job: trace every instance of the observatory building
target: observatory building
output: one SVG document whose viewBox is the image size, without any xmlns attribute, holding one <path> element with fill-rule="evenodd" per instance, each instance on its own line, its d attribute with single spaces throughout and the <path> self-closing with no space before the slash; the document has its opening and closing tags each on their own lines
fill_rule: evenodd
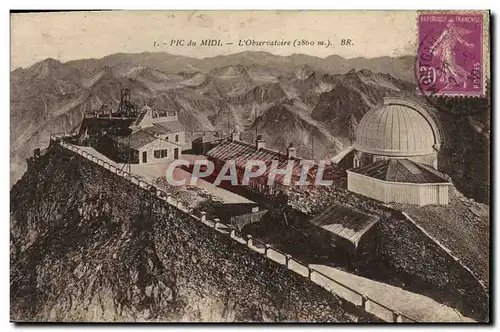
<svg viewBox="0 0 500 332">
<path fill-rule="evenodd" d="M 182 150 L 185 144 L 185 131 L 184 126 L 178 121 L 178 115 L 176 111 L 154 109 L 146 105 L 141 108 L 138 116 L 129 128 L 130 133 L 123 135 L 107 135 L 101 140 L 107 155 L 113 159 L 121 162 L 125 162 L 143 164 L 160 163 L 170 159 L 179 159 L 182 154 Z"/>
<path fill-rule="evenodd" d="M 348 190 L 387 203 L 403 203 L 419 205 L 436 204 L 448 204 L 448 189 L 450 182 L 445 175 L 437 171 L 438 154 L 442 141 L 442 136 L 436 122 L 422 106 L 414 102 L 399 98 L 385 98 L 383 104 L 367 112 L 361 120 L 357 128 L 355 144 L 339 154 L 331 161 L 353 167 L 347 170 Z"/>
<path fill-rule="evenodd" d="M 392 158 L 406 158 L 416 162 L 424 163 L 432 166 L 437 169 L 438 154 L 441 144 L 441 134 L 435 122 L 426 110 L 417 103 L 398 98 L 385 98 L 382 106 L 374 108 L 366 113 L 358 125 L 354 149 L 358 152 L 354 154 L 353 166 L 357 167 L 369 164 L 381 160 Z"/>
</svg>

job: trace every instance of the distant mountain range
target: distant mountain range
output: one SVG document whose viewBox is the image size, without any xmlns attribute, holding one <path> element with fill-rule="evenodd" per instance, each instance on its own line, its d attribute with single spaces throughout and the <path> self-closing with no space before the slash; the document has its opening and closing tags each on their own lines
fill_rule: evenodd
<svg viewBox="0 0 500 332">
<path fill-rule="evenodd" d="M 78 60 L 62 63 L 53 59 L 47 59 L 25 69 L 21 68 L 11 71 L 11 185 L 21 176 L 25 168 L 25 158 L 31 154 L 34 148 L 46 146 L 50 133 L 73 130 L 79 126 L 85 114 L 99 109 L 105 103 L 115 108 L 119 102 L 121 88 L 130 88 L 134 102 L 178 111 L 182 123 L 191 130 L 238 130 L 244 132 L 243 136 L 253 140 L 255 131 L 263 135 L 271 148 L 284 151 L 290 142 L 295 144 L 298 154 L 306 158 L 311 157 L 313 145 L 315 159 L 330 158 L 353 141 L 356 127 L 362 116 L 385 96 L 410 96 L 416 99 L 412 57 L 363 59 L 345 59 L 335 55 L 323 59 L 299 54 L 284 57 L 262 52 L 244 52 L 226 56 L 198 59 L 164 53 L 116 54 L 99 59 Z"/>
<path fill-rule="evenodd" d="M 396 78 L 412 82 L 414 81 L 415 56 L 365 58 L 361 57 L 348 59 L 335 55 L 324 58 L 301 54 L 293 54 L 289 56 L 280 56 L 265 52 L 257 52 L 248 51 L 234 54 L 199 59 L 191 57 L 170 54 L 163 52 L 146 52 L 138 54 L 129 54 L 119 53 L 107 56 L 100 59 L 87 59 L 70 61 L 65 64 L 79 69 L 84 68 L 91 71 L 107 66 L 111 67 L 120 66 L 146 67 L 168 73 L 175 73 L 184 72 L 189 73 L 198 72 L 207 72 L 218 67 L 241 65 L 248 66 L 255 65 L 282 70 L 288 70 L 308 65 L 313 69 L 330 73 L 344 73 L 352 69 L 365 69 L 375 72 L 386 73 Z"/>
</svg>

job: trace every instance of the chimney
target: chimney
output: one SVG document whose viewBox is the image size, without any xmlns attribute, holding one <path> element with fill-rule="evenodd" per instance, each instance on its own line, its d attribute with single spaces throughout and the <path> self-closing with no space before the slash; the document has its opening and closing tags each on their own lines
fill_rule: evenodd
<svg viewBox="0 0 500 332">
<path fill-rule="evenodd" d="M 296 158 L 296 150 L 293 144 L 294 143 L 290 143 L 287 149 L 287 158 L 289 159 Z"/>
<path fill-rule="evenodd" d="M 262 136 L 263 135 L 258 135 L 256 141 L 256 148 L 259 149 L 264 148 L 265 146 L 265 141 Z"/>
<path fill-rule="evenodd" d="M 235 130 L 232 134 L 231 140 L 234 141 L 240 141 L 241 139 L 241 134 L 237 131 Z"/>
</svg>

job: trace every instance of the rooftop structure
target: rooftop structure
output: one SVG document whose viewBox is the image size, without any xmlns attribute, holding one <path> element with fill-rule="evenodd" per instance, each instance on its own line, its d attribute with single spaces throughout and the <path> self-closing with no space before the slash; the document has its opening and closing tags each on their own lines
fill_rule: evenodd
<svg viewBox="0 0 500 332">
<path fill-rule="evenodd" d="M 349 207 L 343 206 L 339 204 L 332 203 L 331 207 L 327 209 L 317 216 L 310 220 L 310 223 L 314 224 L 322 229 L 348 241 L 356 248 L 358 245 L 363 235 L 371 229 L 371 227 L 375 225 L 379 219 L 379 217 L 362 213 Z"/>
<path fill-rule="evenodd" d="M 401 157 L 422 156 L 432 154 L 439 149 L 441 142 L 441 137 L 437 125 L 425 109 L 416 103 L 407 100 L 395 98 L 385 98 L 382 106 L 371 110 L 365 114 L 358 125 L 354 147 L 359 151 L 376 155 L 394 157 Z"/>
<path fill-rule="evenodd" d="M 409 183 L 418 183 L 422 184 L 427 183 L 448 183 L 449 181 L 443 174 L 427 165 L 415 163 L 408 159 L 390 159 L 386 160 L 383 160 L 351 170 L 349 171 L 380 180 L 392 182 Z"/>
<path fill-rule="evenodd" d="M 383 105 L 374 108 L 366 113 L 359 123 L 354 146 L 348 148 L 332 159 L 338 165 L 348 165 L 348 190 L 387 203 L 402 203 L 418 205 L 439 204 L 448 204 L 448 189 L 450 182 L 443 174 L 437 171 L 437 159 L 442 140 L 440 129 L 430 114 L 420 105 L 412 101 L 398 98 L 385 98 Z M 346 162 L 349 157 L 352 163 Z"/>
<path fill-rule="evenodd" d="M 106 134 L 99 138 L 96 146 L 99 150 L 114 160 L 126 163 L 155 163 L 164 162 L 170 159 L 179 159 L 185 144 L 185 129 L 178 119 L 177 111 L 158 110 L 145 105 L 141 109 L 138 115 L 126 129 L 120 124 L 119 126 L 110 122 L 105 130 L 99 129 Z M 131 105 L 130 100 L 130 91 L 125 89 L 121 95 L 121 109 L 130 109 Z"/>
<path fill-rule="evenodd" d="M 178 116 L 177 111 L 173 110 L 154 109 L 147 105 L 144 105 L 141 109 L 137 118 L 134 122 L 131 127 L 132 129 L 137 128 L 141 128 L 150 127 L 154 125 L 154 124 L 178 121 Z"/>
<path fill-rule="evenodd" d="M 438 168 L 438 153 L 443 143 L 443 136 L 436 118 L 421 105 L 413 101 L 401 98 L 386 97 L 381 105 L 375 107 L 366 113 L 360 121 L 356 131 L 356 138 L 354 144 L 348 147 L 332 158 L 331 162 L 345 169 L 367 165 L 377 161 L 392 158 L 406 158 Z"/>
<path fill-rule="evenodd" d="M 226 161 L 234 160 L 238 169 L 244 169 L 248 161 L 262 161 L 267 165 L 265 173 L 259 177 L 250 179 L 249 185 L 254 187 L 260 191 L 266 190 L 267 186 L 267 181 L 273 161 L 278 161 L 278 169 L 285 169 L 290 159 L 294 163 L 292 171 L 292 182 L 297 181 L 300 177 L 301 173 L 304 168 L 301 164 L 303 159 L 296 157 L 295 149 L 292 144 L 289 146 L 286 154 L 266 148 L 264 139 L 259 134 L 254 145 L 240 140 L 238 133 L 234 133 L 232 139 L 226 140 L 222 142 L 206 153 L 207 157 L 213 160 L 218 172 Z M 322 179 L 326 180 L 339 178 L 341 175 L 337 173 L 337 170 L 329 166 L 326 166 L 323 174 Z M 311 165 L 307 177 L 307 181 L 314 182 L 319 167 L 311 161 Z M 285 177 L 282 173 L 275 176 L 275 183 L 278 185 L 283 185 L 283 181 Z"/>
</svg>

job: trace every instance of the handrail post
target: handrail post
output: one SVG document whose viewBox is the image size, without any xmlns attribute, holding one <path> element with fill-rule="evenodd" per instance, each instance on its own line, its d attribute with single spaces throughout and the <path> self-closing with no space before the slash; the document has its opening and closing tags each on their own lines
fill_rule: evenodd
<svg viewBox="0 0 500 332">
<path fill-rule="evenodd" d="M 252 235 L 248 234 L 247 235 L 247 246 L 253 246 L 253 239 Z"/>
<path fill-rule="evenodd" d="M 214 218 L 214 229 L 217 229 L 218 224 L 220 221 L 220 219 L 216 218 Z"/>
<path fill-rule="evenodd" d="M 284 254 L 285 258 L 285 266 L 289 267 L 288 266 L 289 260 L 293 257 L 289 254 L 286 253 Z"/>
<path fill-rule="evenodd" d="M 265 248 L 264 255 L 267 256 L 268 250 L 269 249 L 271 249 L 271 245 L 267 244 L 265 244 Z"/>
<path fill-rule="evenodd" d="M 201 214 L 201 219 L 199 219 L 203 222 L 206 222 L 206 212 L 203 211 L 199 214 Z"/>
<path fill-rule="evenodd" d="M 393 322 L 403 322 L 402 317 L 400 313 L 396 311 L 391 312 L 393 313 Z"/>
<path fill-rule="evenodd" d="M 362 296 L 362 300 L 361 307 L 366 311 L 368 311 L 370 309 L 369 302 L 369 298 L 365 295 Z"/>
</svg>

